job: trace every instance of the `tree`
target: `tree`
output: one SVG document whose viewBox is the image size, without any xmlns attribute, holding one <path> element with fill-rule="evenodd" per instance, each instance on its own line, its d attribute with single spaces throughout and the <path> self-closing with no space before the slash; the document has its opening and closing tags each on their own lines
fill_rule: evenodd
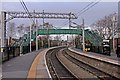
<svg viewBox="0 0 120 80">
<path fill-rule="evenodd" d="M 15 24 L 14 22 L 9 22 L 7 26 L 7 34 L 8 38 L 7 42 L 9 42 L 6 44 L 11 45 L 14 43 L 13 37 L 14 39 L 16 36 L 16 32 L 17 34 Z"/>
<path fill-rule="evenodd" d="M 20 24 L 17 28 L 17 30 L 20 38 L 21 37 L 22 37 L 24 33 L 24 24 Z"/>
<path fill-rule="evenodd" d="M 17 36 L 15 35 L 16 33 L 15 23 L 13 22 L 9 22 L 8 24 L 7 31 L 7 35 L 12 38 L 13 37 Z"/>
<path fill-rule="evenodd" d="M 25 25 L 24 30 L 26 33 L 30 32 L 30 26 L 26 26 Z"/>
<path fill-rule="evenodd" d="M 93 30 L 97 32 L 103 39 L 112 39 L 113 35 L 113 32 L 116 34 L 117 28 L 117 24 L 118 23 L 114 22 L 115 24 L 113 24 L 113 22 L 112 18 L 113 20 L 113 16 L 115 16 L 117 22 L 117 14 L 115 13 L 113 14 L 109 14 L 111 15 L 106 16 L 102 19 L 99 20 L 91 25 Z M 114 25 L 114 29 L 113 26 L 113 25 Z M 113 31 L 113 30 L 114 30 L 115 31 Z"/>
</svg>

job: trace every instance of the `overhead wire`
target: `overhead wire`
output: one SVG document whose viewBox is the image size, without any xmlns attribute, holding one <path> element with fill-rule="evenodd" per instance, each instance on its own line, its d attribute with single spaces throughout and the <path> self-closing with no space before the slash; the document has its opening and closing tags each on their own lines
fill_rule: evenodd
<svg viewBox="0 0 120 80">
<path fill-rule="evenodd" d="M 90 3 L 77 13 L 76 13 L 77 16 L 79 16 L 81 15 L 88 10 L 100 2 L 101 0 L 98 1 L 96 0 Z M 62 25 L 64 24 L 65 25 L 67 24 L 67 21 L 63 23 Z M 96 1 L 97 1 L 97 2 Z"/>
<path fill-rule="evenodd" d="M 77 15 L 80 16 L 81 15 L 88 10 L 100 2 L 102 0 L 100 0 L 96 2 L 86 9 Z"/>
<path fill-rule="evenodd" d="M 33 23 L 34 25 L 35 21 L 30 17 L 32 16 L 29 11 L 26 5 L 23 0 L 19 0 L 23 8 L 27 14 L 28 14 L 29 18 Z M 30 53 L 32 49 L 31 48 L 31 25 L 30 28 Z"/>
<path fill-rule="evenodd" d="M 96 0 L 90 3 L 77 13 L 76 14 L 76 15 L 82 12 L 83 10 L 84 12 L 84 8 L 85 9 L 94 3 Z"/>
<path fill-rule="evenodd" d="M 77 13 L 75 14 L 78 16 L 82 15 L 82 14 L 94 6 L 98 3 L 99 3 L 100 0 L 98 1 L 96 0 L 90 3 Z M 31 15 L 26 5 L 23 0 L 19 0 L 26 13 L 30 16 L 31 16 Z M 63 25 L 66 25 L 68 21 L 65 22 L 61 25 L 65 24 Z M 35 21 L 31 18 L 28 18 L 32 20 L 33 23 Z M 95 2 L 96 1 L 98 2 Z"/>
<path fill-rule="evenodd" d="M 92 4 L 94 3 L 94 1 L 90 3 L 81 10 L 80 11 L 75 14 L 77 15 L 78 14 L 88 7 Z M 64 21 L 62 25 L 65 24 L 63 25 L 67 25 L 67 21 L 65 21 L 65 23 Z M 97 0 L 95 0 L 95 1 L 96 1 Z"/>
<path fill-rule="evenodd" d="M 28 15 L 28 16 L 32 16 L 31 15 L 26 5 L 23 0 L 19 0 L 23 8 Z M 34 20 L 33 19 L 29 17 L 29 18 L 34 24 Z"/>
</svg>

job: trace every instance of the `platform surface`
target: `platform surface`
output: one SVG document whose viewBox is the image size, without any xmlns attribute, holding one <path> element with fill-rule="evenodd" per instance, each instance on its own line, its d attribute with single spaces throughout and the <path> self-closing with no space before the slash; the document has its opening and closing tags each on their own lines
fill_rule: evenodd
<svg viewBox="0 0 120 80">
<path fill-rule="evenodd" d="M 87 52 L 83 53 L 83 51 L 79 49 L 75 48 L 68 48 L 71 50 L 75 52 L 81 53 L 81 54 L 89 56 L 94 58 L 108 62 L 115 64 L 120 65 L 120 57 L 119 59 L 115 53 L 111 53 L 111 56 L 101 54 L 92 52 Z"/>
<path fill-rule="evenodd" d="M 45 68 L 44 63 L 43 56 L 44 58 L 44 53 L 40 53 L 46 49 L 40 49 L 42 50 L 32 52 L 30 53 L 24 54 L 26 55 L 19 56 L 8 61 L 4 63 L 3 62 L 2 69 L 2 78 L 22 78 L 22 80 L 26 80 L 26 79 L 28 76 L 28 74 L 32 64 L 33 64 L 33 62 L 38 55 L 40 55 L 39 59 L 40 57 L 40 61 L 37 67 L 38 67 L 39 70 L 40 68 L 43 69 Z"/>
</svg>

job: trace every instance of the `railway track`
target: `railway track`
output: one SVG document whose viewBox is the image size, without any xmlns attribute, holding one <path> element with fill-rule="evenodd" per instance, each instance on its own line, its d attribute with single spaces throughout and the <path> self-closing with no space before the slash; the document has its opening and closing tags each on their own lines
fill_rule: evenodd
<svg viewBox="0 0 120 80">
<path fill-rule="evenodd" d="M 72 80 L 76 78 L 62 65 L 59 61 L 56 56 L 57 53 L 59 52 L 60 48 L 56 48 L 58 49 L 54 49 L 47 52 L 46 56 L 46 60 L 49 71 L 53 80 L 56 79 L 58 79 L 59 80 L 64 78 L 65 79 L 71 80 L 72 78 Z"/>
<path fill-rule="evenodd" d="M 110 74 L 108 74 L 96 68 L 96 67 L 91 66 L 90 64 L 87 63 L 81 59 L 79 58 L 80 59 L 76 58 L 76 56 L 75 55 L 72 55 L 70 53 L 68 53 L 68 50 L 64 50 L 64 52 L 61 53 L 74 64 L 75 64 L 80 67 L 83 68 L 85 70 L 96 76 L 98 79 L 100 79 L 100 80 L 116 80 L 117 78 L 116 77 L 112 76 Z M 77 56 L 78 56 L 78 55 Z"/>
<path fill-rule="evenodd" d="M 89 57 L 91 56 L 83 55 L 81 52 L 81 54 L 73 52 L 68 50 L 69 55 L 75 56 L 78 60 L 82 59 L 82 60 L 91 66 L 94 67 L 99 70 L 103 72 L 104 72 L 112 77 L 116 80 L 116 79 L 120 79 L 120 75 L 119 77 L 120 73 L 120 65 L 118 64 L 116 64 L 110 63 L 110 59 L 108 62 L 103 60 L 98 60 L 100 59 Z"/>
<path fill-rule="evenodd" d="M 94 66 L 92 66 L 89 62 L 88 64 L 89 60 L 87 63 L 83 56 L 80 55 L 72 52 L 65 48 L 55 48 L 57 49 L 53 49 L 49 51 L 46 55 L 46 59 L 48 67 L 48 68 L 53 79 L 57 79 L 59 80 L 64 78 L 65 79 L 69 79 L 67 80 L 73 79 L 88 80 L 118 80 L 118 78 L 103 71 Z"/>
</svg>

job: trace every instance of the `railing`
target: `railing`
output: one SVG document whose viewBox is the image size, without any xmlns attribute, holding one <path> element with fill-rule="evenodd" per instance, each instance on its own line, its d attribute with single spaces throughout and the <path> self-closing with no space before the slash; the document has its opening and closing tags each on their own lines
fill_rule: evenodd
<svg viewBox="0 0 120 80">
<path fill-rule="evenodd" d="M 16 57 L 20 55 L 20 48 L 18 47 L 2 47 L 1 49 L 0 47 L 2 56 L 2 62 L 4 62 L 10 60 L 12 58 Z"/>
</svg>

